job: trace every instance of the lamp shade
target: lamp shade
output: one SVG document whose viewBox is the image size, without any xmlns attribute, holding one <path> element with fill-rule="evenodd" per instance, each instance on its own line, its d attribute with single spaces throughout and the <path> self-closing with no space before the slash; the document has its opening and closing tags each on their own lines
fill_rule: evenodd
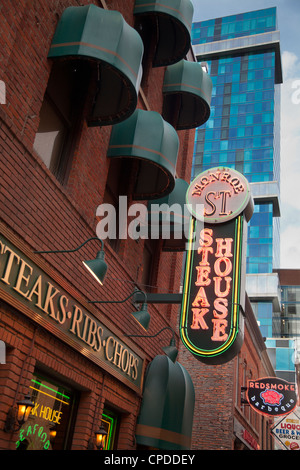
<svg viewBox="0 0 300 470">
<path fill-rule="evenodd" d="M 131 313 L 135 319 L 135 320 L 139 322 L 142 327 L 147 331 L 149 326 L 150 320 L 150 315 L 148 311 L 147 304 L 145 301 L 142 305 L 142 306 L 141 310 L 134 312 Z"/>
<path fill-rule="evenodd" d="M 166 355 L 175 363 L 178 354 L 178 350 L 176 347 L 174 338 L 172 338 L 170 342 L 170 345 L 162 348 Z"/>
<path fill-rule="evenodd" d="M 107 270 L 107 265 L 104 259 L 104 251 L 102 250 L 97 253 L 97 257 L 93 260 L 83 261 L 84 266 L 88 269 L 88 270 L 102 286 Z"/>
</svg>

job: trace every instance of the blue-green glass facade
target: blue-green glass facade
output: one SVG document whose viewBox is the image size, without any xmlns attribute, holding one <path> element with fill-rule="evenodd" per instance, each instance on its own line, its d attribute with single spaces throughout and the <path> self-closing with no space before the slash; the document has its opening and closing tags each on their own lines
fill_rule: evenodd
<svg viewBox="0 0 300 470">
<path fill-rule="evenodd" d="M 269 32 L 277 29 L 276 9 L 275 7 L 251 12 L 247 12 L 240 14 L 194 23 L 192 33 L 192 44 L 196 44 L 205 43 L 246 36 Z"/>
<path fill-rule="evenodd" d="M 278 51 L 274 45 L 278 39 L 276 8 L 267 9 L 194 23 L 192 29 L 192 41 L 197 61 L 206 63 L 213 85 L 210 117 L 206 124 L 196 129 L 192 175 L 192 179 L 206 169 L 220 165 L 233 168 L 245 175 L 249 182 L 263 189 L 275 181 L 279 188 L 280 176 L 279 128 L 280 116 L 280 87 L 278 80 Z M 256 199 L 254 213 L 248 227 L 247 264 L 246 269 L 248 274 L 271 274 L 274 267 L 279 267 L 279 218 L 272 201 L 266 198 Z M 272 337 L 272 302 L 265 301 L 255 304 L 263 336 Z"/>
</svg>

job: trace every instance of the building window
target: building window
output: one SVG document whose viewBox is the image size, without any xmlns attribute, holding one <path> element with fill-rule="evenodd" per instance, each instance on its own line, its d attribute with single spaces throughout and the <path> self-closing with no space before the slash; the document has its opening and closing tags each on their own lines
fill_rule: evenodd
<svg viewBox="0 0 300 470">
<path fill-rule="evenodd" d="M 78 401 L 78 396 L 74 391 L 55 380 L 36 372 L 33 377 L 29 388 L 31 393 L 31 400 L 35 403 L 27 422 L 23 425 L 19 432 L 17 443 L 17 450 L 67 450 L 71 449 L 72 437 Z"/>
<path fill-rule="evenodd" d="M 120 416 L 113 411 L 107 408 L 104 408 L 102 416 L 101 424 L 104 428 L 106 430 L 107 434 L 104 445 L 104 450 L 111 450 L 116 449 L 119 425 L 120 423 Z"/>
<path fill-rule="evenodd" d="M 47 166 L 63 185 L 66 181 L 69 173 L 73 155 L 79 134 L 85 100 L 87 89 L 87 81 L 89 77 L 89 66 L 80 62 L 59 61 L 54 63 L 52 69 L 40 112 L 39 126 L 36 134 L 33 146 L 36 151 Z"/>
</svg>

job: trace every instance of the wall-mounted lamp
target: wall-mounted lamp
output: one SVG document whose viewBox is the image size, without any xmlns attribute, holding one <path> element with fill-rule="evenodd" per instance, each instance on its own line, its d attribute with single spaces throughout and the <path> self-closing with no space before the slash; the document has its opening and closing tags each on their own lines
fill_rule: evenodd
<svg viewBox="0 0 300 470">
<path fill-rule="evenodd" d="M 92 237 L 83 243 L 75 249 L 63 250 L 36 251 L 33 253 L 69 253 L 77 251 L 83 247 L 86 243 L 92 240 L 97 240 L 101 242 L 101 251 L 98 251 L 95 259 L 86 261 L 83 261 L 83 263 L 86 268 L 102 286 L 107 270 L 107 265 L 104 259 L 104 244 L 102 240 L 97 237 Z"/>
<path fill-rule="evenodd" d="M 50 441 L 53 446 L 57 433 L 57 429 L 56 424 L 55 424 L 51 426 L 49 432 Z"/>
<path fill-rule="evenodd" d="M 97 449 L 102 450 L 104 449 L 105 445 L 105 441 L 108 433 L 107 432 L 103 425 L 101 425 L 98 431 L 95 432 L 96 441 L 96 445 Z"/>
<path fill-rule="evenodd" d="M 175 333 L 173 329 L 172 328 L 167 326 L 163 328 L 155 334 L 153 335 L 125 335 L 128 337 L 139 337 L 150 338 L 158 336 L 161 332 L 167 329 L 171 331 L 172 331 L 172 337 L 169 346 L 162 347 L 163 350 L 168 357 L 175 363 L 178 354 L 178 350 L 176 347 L 175 337 Z"/>
<path fill-rule="evenodd" d="M 10 408 L 8 412 L 4 428 L 4 432 L 13 432 L 18 431 L 21 427 L 27 420 L 34 405 L 34 404 L 31 400 L 30 394 L 27 394 L 24 399 L 17 402 L 17 411 L 14 406 Z"/>
<path fill-rule="evenodd" d="M 115 301 L 116 300 L 108 301 L 102 301 L 98 300 L 94 301 L 87 301 L 90 303 L 123 303 L 127 301 L 127 300 L 138 292 L 143 294 L 144 298 L 144 301 L 140 310 L 133 312 L 131 312 L 131 314 L 135 319 L 135 320 L 139 322 L 142 327 L 147 331 L 149 326 L 150 320 L 150 315 L 148 311 L 147 302 L 147 298 L 146 293 L 140 290 L 135 290 L 135 291 L 128 296 L 128 297 L 123 300 Z"/>
</svg>

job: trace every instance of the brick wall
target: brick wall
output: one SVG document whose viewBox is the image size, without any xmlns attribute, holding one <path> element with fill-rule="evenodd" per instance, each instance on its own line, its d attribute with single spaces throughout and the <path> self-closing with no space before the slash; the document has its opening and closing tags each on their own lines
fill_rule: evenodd
<svg viewBox="0 0 300 470">
<path fill-rule="evenodd" d="M 109 165 L 106 155 L 111 127 L 88 128 L 84 119 L 68 180 L 64 186 L 60 184 L 33 149 L 33 144 L 39 123 L 39 114 L 51 69 L 51 63 L 47 57 L 52 38 L 59 18 L 66 7 L 87 4 L 91 2 L 71 0 L 49 0 L 42 2 L 35 0 L 8 1 L 0 5 L 1 20 L 0 29 L 0 79 L 6 84 L 6 104 L 0 106 L 0 219 L 31 251 L 70 249 L 78 246 L 85 240 L 94 236 L 97 224 L 96 209 L 102 202 Z M 95 409 L 101 413 L 107 397 L 116 407 L 129 413 L 126 423 L 122 423 L 120 431 L 120 448 L 133 448 L 135 444 L 133 436 L 140 398 L 134 397 L 127 388 L 119 384 L 85 359 L 40 329 L 35 332 L 35 326 L 16 311 L 7 311 L 6 304 L 1 303 L 0 336 L 9 346 L 7 364 L 0 369 L 0 388 L 3 399 L 0 404 L 0 422 L 4 421 L 9 406 L 27 392 L 28 382 L 37 363 L 41 363 L 50 370 L 89 391 L 80 402 L 75 430 L 73 445 L 76 449 L 86 448 L 94 423 Z M 128 239 L 119 255 L 105 242 L 105 255 L 109 269 L 104 288 L 100 288 L 81 265 L 80 259 L 93 259 L 100 246 L 95 242 L 85 245 L 81 251 L 68 255 L 53 254 L 39 255 L 86 300 L 100 300 L 123 299 L 133 292 L 134 284 L 141 288 L 141 272 L 136 269 L 142 262 L 144 240 L 137 241 Z M 161 253 L 157 269 L 157 292 L 179 292 L 183 254 Z M 134 319 L 130 319 L 131 303 L 114 305 L 106 304 L 94 308 L 99 319 L 106 317 L 125 334 L 141 332 Z M 164 68 L 150 69 L 147 88 L 139 95 L 138 108 L 162 112 L 162 88 Z M 194 130 L 178 132 L 180 143 L 177 172 L 179 177 L 189 179 L 193 150 Z M 149 309 L 151 316 L 150 335 L 169 325 L 177 330 L 177 306 L 160 306 L 150 305 Z M 132 340 L 145 352 L 148 363 L 156 354 L 162 354 L 161 346 L 170 342 L 170 332 L 163 332 L 159 337 L 148 340 L 136 338 Z M 123 1 L 99 1 L 93 3 L 104 8 L 119 10 L 130 25 L 134 25 L 133 10 L 134 0 Z M 1 424 L 0 439 L 2 448 L 14 448 L 14 442 L 8 434 L 3 433 Z M 21 374 L 22 379 L 18 389 L 18 382 Z M 30 357 L 25 362 L 27 351 Z"/>
</svg>

